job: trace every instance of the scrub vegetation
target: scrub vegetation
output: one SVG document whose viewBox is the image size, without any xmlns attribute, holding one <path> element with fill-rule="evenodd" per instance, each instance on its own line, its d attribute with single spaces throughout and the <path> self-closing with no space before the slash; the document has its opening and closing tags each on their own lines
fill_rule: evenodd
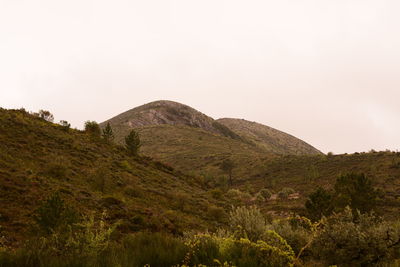
<svg viewBox="0 0 400 267">
<path fill-rule="evenodd" d="M 0 110 L 0 267 L 13 266 L 231 266 L 400 266 L 400 223 L 398 214 L 400 203 L 400 154 L 388 151 L 339 155 L 308 154 L 304 155 L 287 155 L 263 152 L 262 148 L 243 141 L 246 135 L 233 129 L 213 125 L 206 116 L 194 121 L 226 134 L 216 134 L 191 125 L 166 125 L 148 126 L 127 132 L 125 144 L 119 143 L 121 131 L 112 123 L 102 126 L 93 121 L 86 122 L 84 131 L 72 129 L 66 120 L 56 124 L 51 113 L 43 110 L 36 114 L 20 110 Z M 155 159 L 149 157 L 147 152 L 156 145 L 164 146 L 163 154 Z M 180 140 L 177 148 L 164 140 Z M 187 109 L 179 112 L 169 110 L 177 116 L 191 111 Z"/>
</svg>

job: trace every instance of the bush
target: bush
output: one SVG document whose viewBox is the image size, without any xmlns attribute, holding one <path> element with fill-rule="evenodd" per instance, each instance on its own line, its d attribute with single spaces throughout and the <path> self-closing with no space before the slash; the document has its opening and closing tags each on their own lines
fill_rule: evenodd
<svg viewBox="0 0 400 267">
<path fill-rule="evenodd" d="M 244 207 L 238 207 L 233 209 L 229 214 L 229 223 L 231 231 L 236 233 L 236 235 L 240 237 L 244 237 L 250 239 L 251 241 L 255 241 L 259 240 L 266 229 L 266 223 L 265 219 L 258 208 L 254 206 L 248 207 L 242 206 Z"/>
<path fill-rule="evenodd" d="M 66 205 L 63 199 L 61 198 L 59 193 L 55 193 L 42 203 L 42 205 L 36 210 L 36 214 L 34 217 L 34 219 L 37 224 L 42 232 L 49 234 L 55 231 L 64 226 L 71 225 L 77 221 L 77 213 L 73 209 Z"/>
<path fill-rule="evenodd" d="M 39 110 L 38 117 L 39 117 L 49 122 L 53 122 L 54 120 L 54 118 L 53 113 L 52 115 L 49 111 L 43 110 Z"/>
<path fill-rule="evenodd" d="M 223 195 L 223 191 L 221 189 L 217 188 L 212 190 L 211 189 L 210 193 L 213 198 L 219 200 L 221 199 Z"/>
<path fill-rule="evenodd" d="M 252 242 L 247 239 L 237 239 L 230 237 L 219 237 L 208 235 L 197 235 L 190 239 L 187 243 L 190 250 L 185 260 L 185 264 L 191 266 L 195 266 L 203 264 L 207 266 L 227 266 L 221 264 L 228 263 L 233 266 L 244 267 L 262 266 L 264 267 L 287 266 L 293 266 L 294 258 L 293 252 L 290 251 L 290 247 L 286 247 L 283 249 L 270 245 L 263 241 Z M 280 246 L 284 244 L 278 242 Z"/>
<path fill-rule="evenodd" d="M 400 247 L 400 226 L 399 222 L 394 223 L 384 222 L 378 217 L 372 214 L 362 214 L 358 211 L 355 216 L 348 206 L 342 213 L 336 214 L 329 218 L 323 221 L 324 225 L 323 230 L 319 233 L 314 241 L 312 248 L 315 256 L 329 265 L 358 266 L 372 266 L 396 257 Z"/>
<path fill-rule="evenodd" d="M 361 213 L 368 212 L 375 208 L 377 199 L 379 194 L 377 190 L 373 188 L 371 180 L 363 174 L 350 173 L 350 174 L 343 175 L 338 178 L 335 184 L 335 207 L 339 210 L 343 210 L 346 206 L 350 206 L 354 211 L 358 209 Z"/>
<path fill-rule="evenodd" d="M 101 131 L 100 127 L 98 123 L 94 121 L 86 121 L 84 126 L 85 130 L 85 132 L 91 135 L 92 136 L 96 137 L 100 137 Z"/>
<path fill-rule="evenodd" d="M 311 241 L 312 237 L 312 232 L 308 224 L 304 224 L 298 221 L 301 218 L 288 218 L 290 219 L 274 220 L 271 224 L 267 226 L 267 229 L 274 231 L 286 241 L 297 255 L 303 247 L 305 247 L 307 243 Z M 297 222 L 292 221 L 296 220 Z M 263 240 L 268 241 L 264 239 L 264 237 Z"/>
<path fill-rule="evenodd" d="M 229 189 L 226 194 L 226 197 L 232 200 L 233 200 L 234 203 L 238 203 L 246 201 L 250 199 L 251 197 L 251 195 L 249 193 L 240 191 L 241 190 L 235 189 Z"/>
<path fill-rule="evenodd" d="M 271 191 L 267 189 L 262 189 L 258 192 L 266 199 L 269 199 L 272 195 Z"/>
<path fill-rule="evenodd" d="M 168 267 L 181 264 L 187 252 L 187 248 L 183 241 L 167 234 L 159 233 L 152 233 L 140 232 L 135 234 L 127 236 L 123 241 L 123 245 L 126 251 L 125 258 L 126 263 L 121 266 L 144 266 L 146 265 L 151 266 Z"/>
<path fill-rule="evenodd" d="M 278 193 L 278 197 L 283 200 L 286 199 L 288 199 L 289 195 L 295 193 L 295 191 L 291 188 L 284 188 Z"/>
<path fill-rule="evenodd" d="M 323 217 L 321 216 L 328 216 L 332 214 L 333 209 L 332 202 L 333 198 L 331 194 L 323 188 L 319 188 L 311 194 L 305 204 L 306 209 L 308 217 L 309 218 L 314 221 L 317 221 Z"/>
<path fill-rule="evenodd" d="M 208 207 L 207 213 L 208 217 L 209 217 L 214 220 L 219 222 L 223 220 L 226 216 L 225 210 L 223 208 L 212 205 Z"/>
</svg>

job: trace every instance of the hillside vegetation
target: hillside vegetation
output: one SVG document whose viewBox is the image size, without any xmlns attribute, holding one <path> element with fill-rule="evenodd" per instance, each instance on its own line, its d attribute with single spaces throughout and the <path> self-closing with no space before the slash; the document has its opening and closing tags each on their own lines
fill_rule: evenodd
<svg viewBox="0 0 400 267">
<path fill-rule="evenodd" d="M 60 125 L 54 124 L 20 110 L 8 110 L 0 109 L 0 215 L 1 235 L 5 236 L 8 244 L 15 244 L 24 239 L 32 229 L 34 214 L 41 202 L 56 192 L 60 192 L 61 196 L 84 215 L 93 212 L 100 213 L 105 209 L 110 222 L 120 221 L 121 231 L 134 231 L 139 229 L 160 230 L 177 234 L 187 229 L 201 229 L 212 228 L 221 223 L 209 214 L 209 210 L 225 204 L 210 198 L 195 178 L 175 171 L 170 167 L 144 157 L 131 158 L 122 147 L 109 143 L 80 131 L 66 128 Z"/>
</svg>

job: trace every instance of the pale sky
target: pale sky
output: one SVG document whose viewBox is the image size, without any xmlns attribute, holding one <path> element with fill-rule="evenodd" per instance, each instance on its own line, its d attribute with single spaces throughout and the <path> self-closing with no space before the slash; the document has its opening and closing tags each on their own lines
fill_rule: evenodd
<svg viewBox="0 0 400 267">
<path fill-rule="evenodd" d="M 67 120 L 80 129 L 86 120 L 102 121 L 141 104 L 162 99 L 177 101 L 191 106 L 214 118 L 234 117 L 262 123 L 299 137 L 322 151 L 338 153 L 387 149 L 400 150 L 400 0 L 167 0 L 91 0 L 0 0 L 0 108 L 48 109 L 55 115 L 57 121 Z"/>
</svg>

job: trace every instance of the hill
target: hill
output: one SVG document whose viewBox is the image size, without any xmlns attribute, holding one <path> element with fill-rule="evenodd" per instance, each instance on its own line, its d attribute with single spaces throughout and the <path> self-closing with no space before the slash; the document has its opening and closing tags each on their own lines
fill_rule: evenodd
<svg viewBox="0 0 400 267">
<path fill-rule="evenodd" d="M 156 101 L 132 109 L 116 116 L 102 123 L 104 126 L 108 121 L 112 126 L 116 126 L 119 128 L 135 128 L 152 125 L 184 125 L 196 128 L 200 128 L 206 131 L 235 139 L 240 139 L 240 137 L 224 126 L 210 117 L 186 105 L 171 101 Z"/>
<path fill-rule="evenodd" d="M 125 136 L 134 128 L 138 131 L 142 140 L 142 150 L 144 154 L 173 166 L 182 171 L 204 176 L 211 176 L 216 179 L 224 173 L 218 169 L 221 162 L 229 158 L 236 164 L 235 173 L 236 179 L 243 179 L 257 173 L 258 168 L 263 165 L 265 161 L 280 154 L 322 154 L 318 150 L 298 139 L 287 134 L 260 124 L 253 128 L 257 138 L 233 124 L 228 120 L 215 120 L 192 108 L 182 104 L 170 101 L 157 101 L 130 110 L 101 123 L 102 128 L 109 122 L 113 129 L 118 143 L 123 144 Z"/>
<path fill-rule="evenodd" d="M 243 140 L 247 140 L 268 151 L 279 154 L 301 155 L 306 154 L 310 155 L 317 154 L 322 154 L 320 151 L 303 141 L 291 135 L 262 124 L 241 119 L 224 118 L 222 119 L 218 119 L 217 121 L 239 135 Z"/>
<path fill-rule="evenodd" d="M 240 183 L 237 187 L 244 191 L 246 190 L 252 193 L 259 191 L 262 187 L 270 190 L 276 194 L 284 188 L 291 188 L 299 194 L 294 199 L 288 200 L 271 200 L 264 203 L 263 208 L 266 212 L 269 211 L 275 214 L 281 214 L 302 213 L 305 201 L 309 195 L 319 187 L 332 190 L 336 180 L 340 175 L 350 173 L 365 173 L 372 181 L 374 187 L 380 189 L 382 194 L 377 210 L 378 214 L 391 218 L 399 218 L 400 198 L 400 152 L 381 151 L 381 152 L 360 153 L 337 155 L 314 155 L 304 156 L 290 155 L 277 157 L 267 162 L 259 173 Z"/>
<path fill-rule="evenodd" d="M 82 214 L 99 213 L 106 209 L 110 222 L 120 221 L 120 231 L 124 232 L 135 231 L 139 229 L 160 230 L 175 233 L 179 233 L 187 229 L 210 229 L 221 223 L 215 216 L 215 212 L 225 213 L 221 207 L 230 205 L 210 197 L 194 177 L 185 175 L 149 158 L 143 157 L 131 158 L 122 147 L 106 143 L 98 137 L 94 137 L 84 132 L 67 128 L 44 120 L 21 110 L 0 110 L 0 231 L 9 244 L 18 244 L 27 236 L 32 229 L 35 211 L 41 202 L 56 192 L 60 192 L 61 196 Z"/>
</svg>

